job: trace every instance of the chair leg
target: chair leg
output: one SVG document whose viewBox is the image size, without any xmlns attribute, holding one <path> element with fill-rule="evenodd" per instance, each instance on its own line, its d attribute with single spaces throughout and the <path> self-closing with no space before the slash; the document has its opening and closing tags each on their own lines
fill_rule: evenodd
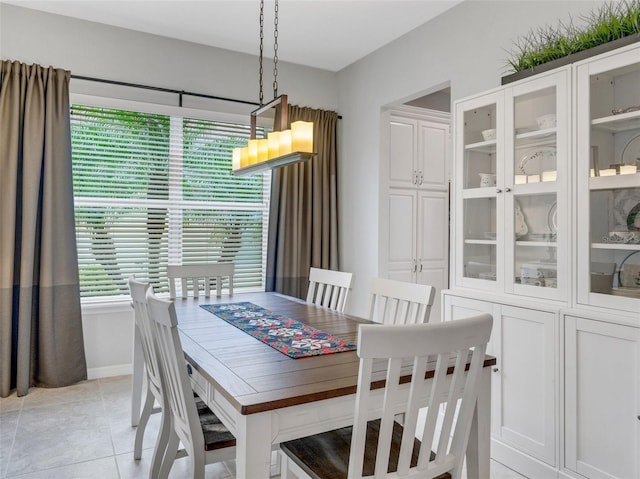
<svg viewBox="0 0 640 479">
<path fill-rule="evenodd" d="M 151 466 L 150 475 L 151 478 L 155 478 L 159 477 L 161 468 L 166 461 L 166 457 L 171 433 L 171 421 L 170 412 L 163 408 L 162 413 L 161 425 L 153 455 Z M 172 457 L 171 462 L 172 464 L 173 459 Z"/>
<path fill-rule="evenodd" d="M 205 465 L 204 449 L 202 449 L 195 451 L 192 444 L 189 447 L 189 457 L 190 455 L 192 460 L 193 474 L 193 479 L 204 479 Z"/>
<path fill-rule="evenodd" d="M 161 464 L 160 469 L 157 475 L 153 475 L 153 470 L 152 473 L 151 478 L 157 477 L 160 479 L 164 479 L 168 478 L 169 473 L 176 457 L 180 442 L 179 438 L 175 431 L 171 430 L 169 435 L 169 439 L 167 443 L 164 456 Z"/>
<path fill-rule="evenodd" d="M 153 410 L 154 401 L 154 397 L 149 388 L 148 387 L 145 400 L 139 420 L 136 432 L 134 444 L 134 460 L 138 460 L 141 458 L 144 435 L 145 430 Z"/>
</svg>

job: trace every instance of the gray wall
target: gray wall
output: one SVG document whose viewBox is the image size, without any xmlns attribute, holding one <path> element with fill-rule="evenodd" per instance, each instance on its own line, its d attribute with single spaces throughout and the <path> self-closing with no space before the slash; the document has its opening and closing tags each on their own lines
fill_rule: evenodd
<svg viewBox="0 0 640 479">
<path fill-rule="evenodd" d="M 379 173 L 381 113 L 384 109 L 450 85 L 452 101 L 499 86 L 501 77 L 506 71 L 506 52 L 512 48 L 514 40 L 531 28 L 547 25 L 557 25 L 558 20 L 568 23 L 571 17 L 577 25 L 583 15 L 597 8 L 602 2 L 558 1 L 485 1 L 467 0 L 442 15 L 339 72 L 339 111 L 343 115 L 339 172 L 341 268 L 354 272 L 355 288 L 350 300 L 351 311 L 358 315 L 366 314 L 366 290 L 368 278 L 379 275 L 379 235 L 385 232 L 379 232 L 380 188 Z"/>
<path fill-rule="evenodd" d="M 450 85 L 452 100 L 498 86 L 506 69 L 505 50 L 511 49 L 513 40 L 531 28 L 573 19 L 577 24 L 582 16 L 604 2 L 566 1 L 493 1 L 467 0 L 437 18 L 337 73 L 283 63 L 279 64 L 280 92 L 288 94 L 291 103 L 338 111 L 342 116 L 339 135 L 339 188 L 341 268 L 355 273 L 355 286 L 350 305 L 352 313 L 365 315 L 367 279 L 379 275 L 379 187 L 381 111 Z M 0 58 L 67 68 L 74 74 L 134 82 L 248 100 L 257 101 L 257 57 L 166 38 L 0 4 Z M 85 340 L 90 374 L 97 376 L 127 372 L 130 366 L 131 318 L 127 305 L 112 305 L 108 309 L 93 307 L 84 309 Z M 173 104 L 177 104 L 176 97 L 73 80 L 71 86 L 72 92 Z M 222 102 L 215 107 L 226 112 L 248 114 L 252 108 Z M 204 106 L 196 100 L 185 99 L 186 106 Z"/>
</svg>

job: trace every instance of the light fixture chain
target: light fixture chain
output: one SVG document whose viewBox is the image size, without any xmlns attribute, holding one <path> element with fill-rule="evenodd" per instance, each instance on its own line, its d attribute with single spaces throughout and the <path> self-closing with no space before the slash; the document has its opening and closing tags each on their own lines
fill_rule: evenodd
<svg viewBox="0 0 640 479">
<path fill-rule="evenodd" d="M 278 61 L 278 0 L 275 0 L 275 4 L 274 11 L 275 12 L 274 19 L 274 71 L 273 69 L 274 77 L 273 85 L 274 95 L 274 100 L 278 95 L 278 84 L 277 80 L 278 68 L 277 69 Z"/>
<path fill-rule="evenodd" d="M 259 57 L 259 103 L 261 107 L 264 104 L 263 99 L 263 47 L 264 35 L 263 31 L 264 21 L 264 0 L 260 0 L 260 15 L 259 19 L 260 27 L 260 34 Z"/>
</svg>

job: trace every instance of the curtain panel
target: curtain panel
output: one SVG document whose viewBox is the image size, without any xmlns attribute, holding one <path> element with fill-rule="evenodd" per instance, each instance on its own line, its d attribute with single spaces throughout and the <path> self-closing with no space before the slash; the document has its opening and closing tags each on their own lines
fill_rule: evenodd
<svg viewBox="0 0 640 479">
<path fill-rule="evenodd" d="M 336 135 L 338 115 L 334 112 L 289 105 L 288 115 L 290 121 L 312 121 L 314 125 L 314 146 L 317 156 L 309 160 L 273 170 L 269 226 L 266 291 L 274 291 L 304 299 L 307 293 L 310 267 L 338 270 L 338 239 L 337 158 Z"/>
<path fill-rule="evenodd" d="M 69 92 L 70 71 L 25 64 L 15 61 L 2 61 L 0 76 L 0 397 L 7 397 L 14 388 L 19 396 L 27 394 L 30 386 L 62 387 L 87 378 L 81 318 L 72 179 Z"/>
</svg>

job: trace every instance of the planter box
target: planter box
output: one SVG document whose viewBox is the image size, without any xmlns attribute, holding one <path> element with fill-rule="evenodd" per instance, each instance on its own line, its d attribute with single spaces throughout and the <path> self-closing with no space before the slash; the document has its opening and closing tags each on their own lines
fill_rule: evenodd
<svg viewBox="0 0 640 479">
<path fill-rule="evenodd" d="M 566 65 L 622 47 L 636 42 L 640 42 L 640 34 L 633 34 L 598 46 L 541 64 L 532 68 L 513 73 L 502 77 L 501 84 L 504 85 L 547 71 Z"/>
</svg>

